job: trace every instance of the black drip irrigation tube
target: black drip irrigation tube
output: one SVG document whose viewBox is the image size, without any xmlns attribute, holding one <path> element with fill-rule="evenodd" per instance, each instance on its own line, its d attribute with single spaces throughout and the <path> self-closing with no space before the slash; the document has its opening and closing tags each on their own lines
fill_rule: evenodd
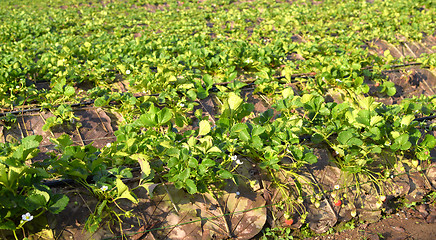
<svg viewBox="0 0 436 240">
<path fill-rule="evenodd" d="M 21 114 L 29 112 L 35 112 L 40 111 L 45 109 L 49 109 L 46 107 L 40 107 L 38 108 L 32 108 L 28 109 L 18 110 L 7 112 L 0 112 L 0 117 L 3 116 L 5 116 L 9 114 L 15 115 L 17 114 Z M 90 105 L 94 103 L 94 100 L 91 100 L 83 102 L 69 105 L 72 107 L 80 107 Z M 52 107 L 58 107 L 61 105 L 56 105 Z"/>
<path fill-rule="evenodd" d="M 436 118 L 436 115 L 431 115 L 429 116 L 417 118 L 414 119 L 414 121 L 423 122 L 423 121 L 432 120 Z"/>
<path fill-rule="evenodd" d="M 5 116 L 9 114 L 15 115 L 30 112 L 37 112 L 43 110 L 48 109 L 48 107 L 40 107 L 38 108 L 32 108 L 28 109 L 18 110 L 7 112 L 0 112 L 0 117 Z M 70 104 L 71 107 L 75 107 L 74 108 L 87 106 L 93 104 L 95 100 L 88 100 L 90 101 L 86 101 L 78 103 Z M 145 95 L 135 96 L 133 97 L 138 98 L 144 96 L 159 96 L 159 94 L 148 94 L 150 95 Z M 55 108 L 61 106 L 59 105 L 60 104 L 52 106 Z M 111 101 L 110 103 L 115 103 L 115 101 Z"/>
<path fill-rule="evenodd" d="M 54 180 L 48 180 L 40 182 L 42 183 L 42 184 L 51 188 L 53 187 L 54 188 L 64 187 L 74 185 L 80 185 L 82 184 L 78 181 L 73 179 L 58 179 Z M 89 176 L 88 176 L 85 182 L 91 184 L 96 182 L 93 180 L 93 176 L 95 175 L 91 175 Z M 136 172 L 142 169 L 139 167 L 134 167 L 130 169 L 132 172 Z M 125 178 L 124 181 L 128 181 L 133 178 Z M 108 176 L 110 177 L 114 177 L 116 176 L 112 174 Z"/>
</svg>

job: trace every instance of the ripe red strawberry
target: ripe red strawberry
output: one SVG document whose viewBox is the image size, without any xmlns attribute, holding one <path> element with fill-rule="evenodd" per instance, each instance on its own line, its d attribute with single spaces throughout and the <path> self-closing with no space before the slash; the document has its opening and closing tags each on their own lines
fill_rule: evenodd
<svg viewBox="0 0 436 240">
<path fill-rule="evenodd" d="M 289 226 L 293 224 L 293 219 L 285 219 L 285 224 Z"/>
<path fill-rule="evenodd" d="M 336 207 L 337 206 L 341 206 L 342 203 L 341 200 L 339 200 L 334 203 Z"/>
<path fill-rule="evenodd" d="M 378 81 L 376 84 L 375 82 L 375 87 L 379 87 L 380 85 L 380 83 Z"/>
</svg>

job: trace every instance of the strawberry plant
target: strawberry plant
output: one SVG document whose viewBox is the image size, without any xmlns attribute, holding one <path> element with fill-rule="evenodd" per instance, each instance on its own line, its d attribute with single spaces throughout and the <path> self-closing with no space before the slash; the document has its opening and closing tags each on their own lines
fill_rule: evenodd
<svg viewBox="0 0 436 240">
<path fill-rule="evenodd" d="M 80 127 L 80 122 L 76 122 L 81 119 L 77 117 L 74 114 L 72 109 L 70 105 L 62 104 L 56 109 L 56 110 L 52 112 L 54 116 L 47 118 L 43 127 L 42 130 L 46 131 L 49 130 L 53 130 L 62 126 L 71 131 L 72 130 L 78 127 Z"/>
<path fill-rule="evenodd" d="M 53 193 L 50 188 L 42 184 L 41 180 L 50 178 L 50 174 L 42 168 L 27 166 L 26 161 L 34 157 L 39 151 L 37 148 L 42 140 L 41 136 L 31 136 L 23 138 L 19 144 L 0 143 L 1 148 L 0 163 L 0 191 L 2 198 L 0 202 L 0 229 L 12 230 L 16 239 L 18 239 L 16 231 L 24 227 L 26 223 L 31 221 L 33 218 L 37 218 L 47 211 L 56 214 L 62 211 L 68 203 L 68 199 L 65 195 Z"/>
</svg>

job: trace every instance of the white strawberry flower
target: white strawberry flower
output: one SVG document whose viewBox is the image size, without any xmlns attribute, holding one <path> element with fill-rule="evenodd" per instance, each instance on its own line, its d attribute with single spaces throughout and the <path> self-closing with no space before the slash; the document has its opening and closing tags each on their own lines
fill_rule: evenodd
<svg viewBox="0 0 436 240">
<path fill-rule="evenodd" d="M 22 220 L 28 222 L 32 220 L 33 220 L 33 216 L 28 212 L 27 213 L 22 215 Z"/>
<path fill-rule="evenodd" d="M 126 70 L 126 74 L 128 75 L 132 72 L 130 70 Z"/>
<path fill-rule="evenodd" d="M 340 185 L 336 185 L 333 187 L 337 190 L 341 189 L 340 188 Z"/>
<path fill-rule="evenodd" d="M 105 185 L 101 187 L 100 190 L 104 192 L 104 191 L 108 190 L 108 186 Z"/>
<path fill-rule="evenodd" d="M 241 159 L 238 159 L 237 155 L 234 155 L 230 156 L 230 158 L 233 162 L 234 160 L 237 165 L 242 165 L 243 163 L 243 161 L 239 160 Z"/>
<path fill-rule="evenodd" d="M 253 63 L 253 60 L 249 58 L 247 58 L 244 62 L 247 64 Z"/>
</svg>

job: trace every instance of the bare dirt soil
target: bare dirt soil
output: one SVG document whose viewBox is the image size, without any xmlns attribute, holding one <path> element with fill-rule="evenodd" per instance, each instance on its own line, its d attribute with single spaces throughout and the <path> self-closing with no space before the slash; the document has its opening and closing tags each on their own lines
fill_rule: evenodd
<svg viewBox="0 0 436 240">
<path fill-rule="evenodd" d="M 361 224 L 353 229 L 347 230 L 340 232 L 323 236 L 319 236 L 310 238 L 314 240 L 325 240 L 329 239 L 346 240 L 368 239 L 373 240 L 385 239 L 388 240 L 432 240 L 436 238 L 436 209 L 434 205 L 429 209 L 429 204 L 424 204 L 411 208 L 403 208 L 396 213 L 391 214 L 376 222 Z"/>
</svg>

